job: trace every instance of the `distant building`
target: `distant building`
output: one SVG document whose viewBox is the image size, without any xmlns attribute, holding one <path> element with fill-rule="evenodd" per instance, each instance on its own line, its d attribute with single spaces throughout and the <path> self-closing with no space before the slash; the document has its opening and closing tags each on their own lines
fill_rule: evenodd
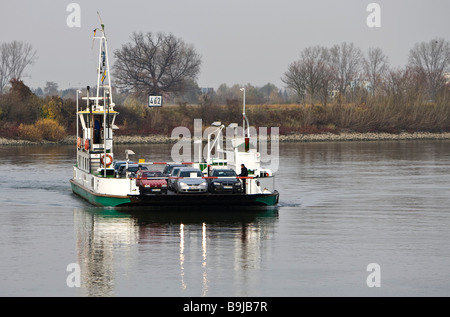
<svg viewBox="0 0 450 317">
<path fill-rule="evenodd" d="M 450 72 L 447 72 L 443 74 L 445 80 L 445 84 L 448 85 L 450 84 Z"/>
<path fill-rule="evenodd" d="M 200 88 L 201 95 L 202 94 L 213 94 L 214 92 L 214 88 Z"/>
<path fill-rule="evenodd" d="M 357 88 L 361 88 L 365 89 L 368 93 L 372 93 L 372 88 L 373 90 L 372 84 L 370 81 L 360 80 L 355 80 L 350 83 L 350 88 L 353 89 Z"/>
<path fill-rule="evenodd" d="M 360 80 L 355 80 L 350 82 L 350 83 L 347 87 L 347 92 L 353 92 L 357 89 L 362 89 L 366 90 L 369 94 L 372 94 L 373 90 L 373 86 L 371 82 L 370 81 Z M 335 98 L 339 96 L 339 91 L 340 90 L 334 89 L 330 91 L 330 96 L 331 98 Z"/>
<path fill-rule="evenodd" d="M 333 89 L 335 90 L 331 90 L 330 95 L 331 98 L 336 98 L 339 94 L 339 90 Z"/>
</svg>

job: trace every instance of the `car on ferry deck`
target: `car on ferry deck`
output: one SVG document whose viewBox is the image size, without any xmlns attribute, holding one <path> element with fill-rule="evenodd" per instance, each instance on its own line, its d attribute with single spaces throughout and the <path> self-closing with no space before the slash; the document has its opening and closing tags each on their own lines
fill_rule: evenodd
<svg viewBox="0 0 450 317">
<path fill-rule="evenodd" d="M 140 165 L 138 164 L 130 164 L 129 162 L 128 167 L 128 172 L 130 172 L 130 177 L 135 177 L 136 173 L 138 170 Z M 126 171 L 127 173 L 126 164 L 121 164 L 123 165 L 120 165 L 118 172 L 119 177 L 124 178 L 122 177 L 126 177 Z M 141 165 L 142 170 L 147 170 L 149 169 L 145 166 L 143 166 Z"/>
<path fill-rule="evenodd" d="M 126 164 L 126 161 L 114 161 L 113 163 L 114 169 L 116 173 L 118 172 L 119 168 L 122 164 Z M 131 163 L 130 161 L 129 163 Z"/>
<path fill-rule="evenodd" d="M 178 172 L 181 168 L 185 167 L 187 166 L 174 166 L 167 175 L 166 175 L 163 170 L 163 174 L 167 177 L 168 177 L 168 186 L 170 190 L 175 191 L 174 187 L 177 179 L 176 179 Z"/>
<path fill-rule="evenodd" d="M 162 173 L 164 174 L 164 176 L 168 177 L 172 176 L 173 172 L 173 169 L 177 167 L 188 167 L 188 165 L 180 163 L 181 164 L 175 163 L 170 163 L 166 165 Z"/>
<path fill-rule="evenodd" d="M 167 182 L 162 172 L 158 171 L 152 171 L 144 170 L 139 174 L 137 174 L 136 182 L 136 186 L 138 186 L 141 194 L 167 194 Z"/>
<path fill-rule="evenodd" d="M 209 184 L 208 188 L 211 193 L 242 193 L 243 186 L 241 181 L 237 177 L 237 175 L 235 171 L 231 169 L 214 169 L 209 176 L 213 178 L 208 178 L 208 184 Z"/>
<path fill-rule="evenodd" d="M 189 167 L 185 167 L 178 170 L 176 175 L 173 175 L 178 178 L 175 180 L 174 187 L 174 191 L 178 193 L 203 193 L 207 192 L 208 186 L 207 181 L 203 178 L 203 174 L 201 170 Z"/>
</svg>

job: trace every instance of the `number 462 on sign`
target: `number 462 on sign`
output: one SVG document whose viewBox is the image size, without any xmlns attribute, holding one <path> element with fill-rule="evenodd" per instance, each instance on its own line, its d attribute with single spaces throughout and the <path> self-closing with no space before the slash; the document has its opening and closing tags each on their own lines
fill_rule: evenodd
<svg viewBox="0 0 450 317">
<path fill-rule="evenodd" d="M 162 105 L 162 96 L 149 96 L 148 106 L 151 107 L 161 107 Z"/>
</svg>

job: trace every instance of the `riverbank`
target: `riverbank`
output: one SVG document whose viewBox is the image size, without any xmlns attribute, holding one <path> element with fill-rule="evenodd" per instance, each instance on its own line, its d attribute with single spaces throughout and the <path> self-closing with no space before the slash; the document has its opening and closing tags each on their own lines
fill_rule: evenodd
<svg viewBox="0 0 450 317">
<path fill-rule="evenodd" d="M 345 133 L 335 134 L 331 133 L 315 134 L 301 134 L 283 135 L 279 137 L 280 142 L 320 142 L 355 141 L 374 141 L 397 140 L 441 140 L 450 139 L 450 133 L 438 133 L 418 132 L 413 133 L 400 133 L 396 134 L 384 133 Z"/>
<path fill-rule="evenodd" d="M 345 133 L 335 134 L 331 133 L 311 134 L 301 134 L 279 135 L 279 142 L 331 142 L 354 141 L 377 141 L 410 140 L 450 140 L 450 133 L 438 133 L 416 132 L 414 133 L 400 133 L 396 134 L 382 133 Z M 178 141 L 170 138 L 170 137 L 162 135 L 154 135 L 150 136 L 115 136 L 115 144 L 170 144 Z M 58 142 L 48 141 L 32 142 L 32 141 L 12 139 L 0 138 L 0 146 L 41 145 L 76 144 L 76 136 L 70 136 Z"/>
</svg>

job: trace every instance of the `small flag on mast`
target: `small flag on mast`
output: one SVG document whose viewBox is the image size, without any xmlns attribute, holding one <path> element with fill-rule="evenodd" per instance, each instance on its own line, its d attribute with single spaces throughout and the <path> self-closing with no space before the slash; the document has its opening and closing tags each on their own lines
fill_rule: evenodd
<svg viewBox="0 0 450 317">
<path fill-rule="evenodd" d="M 94 47 L 94 43 L 97 29 L 95 29 L 93 30 L 94 34 L 92 44 L 92 49 Z"/>
</svg>

